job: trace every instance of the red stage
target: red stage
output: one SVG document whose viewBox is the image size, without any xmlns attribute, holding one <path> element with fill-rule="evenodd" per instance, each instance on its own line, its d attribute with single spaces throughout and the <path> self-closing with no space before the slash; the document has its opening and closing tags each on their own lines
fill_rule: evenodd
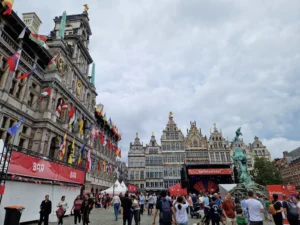
<svg viewBox="0 0 300 225">
<path fill-rule="evenodd" d="M 181 187 L 181 183 L 179 183 L 175 185 L 168 188 L 169 193 L 170 191 L 170 196 L 174 196 L 187 195 L 187 190 L 186 188 L 182 189 Z"/>
</svg>

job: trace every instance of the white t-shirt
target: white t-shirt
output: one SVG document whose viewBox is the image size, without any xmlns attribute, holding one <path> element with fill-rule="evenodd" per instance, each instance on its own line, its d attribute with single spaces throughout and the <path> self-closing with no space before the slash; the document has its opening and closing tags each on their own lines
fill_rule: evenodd
<svg viewBox="0 0 300 225">
<path fill-rule="evenodd" d="M 178 223 L 187 223 L 188 221 L 188 217 L 187 213 L 186 208 L 188 208 L 188 204 L 187 203 L 183 204 L 180 205 L 182 206 L 180 210 L 178 208 L 179 203 L 178 202 L 175 206 L 176 215 L 176 219 Z"/>
<path fill-rule="evenodd" d="M 132 203 L 133 204 L 138 204 L 138 201 L 134 199 Z M 140 209 L 138 205 L 137 207 L 134 208 L 134 210 L 139 210 Z"/>
<path fill-rule="evenodd" d="M 246 207 L 247 207 L 250 218 L 250 221 L 254 222 L 259 221 L 263 221 L 263 220 L 261 216 L 261 209 L 263 209 L 264 208 L 260 201 L 256 199 L 250 199 L 246 200 Z"/>
<path fill-rule="evenodd" d="M 112 200 L 112 204 L 120 204 L 121 202 L 119 196 L 114 196 Z"/>
<path fill-rule="evenodd" d="M 148 201 L 149 204 L 154 204 L 154 200 L 155 200 L 153 196 L 151 195 L 150 194 Z"/>
</svg>

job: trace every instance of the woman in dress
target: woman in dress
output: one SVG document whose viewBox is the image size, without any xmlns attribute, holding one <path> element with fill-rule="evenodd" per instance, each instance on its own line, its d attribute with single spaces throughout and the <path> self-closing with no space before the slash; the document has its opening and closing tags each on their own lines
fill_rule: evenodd
<svg viewBox="0 0 300 225">
<path fill-rule="evenodd" d="M 63 212 L 63 214 L 57 219 L 59 219 L 58 224 L 58 225 L 62 225 L 63 223 L 63 217 L 66 212 L 66 211 L 68 207 L 68 205 L 66 201 L 65 200 L 65 196 L 63 196 L 62 195 L 61 200 L 58 204 L 57 206 L 58 208 L 62 208 Z"/>
<path fill-rule="evenodd" d="M 80 224 L 81 220 L 81 209 L 83 202 L 83 200 L 81 200 L 81 196 L 79 195 L 78 195 L 74 202 L 74 204 L 72 208 L 72 210 L 74 214 L 74 224 L 76 225 L 77 223 L 77 219 Z"/>
</svg>

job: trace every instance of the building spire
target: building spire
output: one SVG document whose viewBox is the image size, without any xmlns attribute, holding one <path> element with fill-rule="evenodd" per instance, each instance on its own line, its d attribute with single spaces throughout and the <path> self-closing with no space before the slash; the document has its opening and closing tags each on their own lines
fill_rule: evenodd
<svg viewBox="0 0 300 225">
<path fill-rule="evenodd" d="M 136 138 L 138 138 L 138 132 L 136 132 Z"/>
<path fill-rule="evenodd" d="M 90 82 L 92 85 L 95 85 L 95 63 L 93 63 L 92 68 L 92 70 Z"/>
<path fill-rule="evenodd" d="M 152 132 L 152 136 L 154 136 L 154 132 Z"/>
<path fill-rule="evenodd" d="M 171 111 L 169 114 L 169 118 L 173 118 L 173 113 Z"/>
</svg>

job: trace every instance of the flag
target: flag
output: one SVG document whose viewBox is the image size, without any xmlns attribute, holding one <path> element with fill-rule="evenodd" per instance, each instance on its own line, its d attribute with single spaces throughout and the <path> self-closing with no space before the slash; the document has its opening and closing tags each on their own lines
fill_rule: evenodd
<svg viewBox="0 0 300 225">
<path fill-rule="evenodd" d="M 25 120 L 24 115 L 15 125 L 7 129 L 7 132 L 12 136 L 14 136 L 18 130 L 20 126 L 24 121 Z"/>
<path fill-rule="evenodd" d="M 18 38 L 19 39 L 23 39 L 25 35 L 27 28 L 26 26 L 20 34 Z"/>
<path fill-rule="evenodd" d="M 75 111 L 75 115 L 74 119 L 73 126 L 76 126 L 78 121 L 78 113 L 76 109 Z"/>
<path fill-rule="evenodd" d="M 82 118 L 79 123 L 79 131 L 80 135 L 83 135 L 84 127 L 84 122 L 85 118 L 83 113 Z"/>
<path fill-rule="evenodd" d="M 100 116 L 102 116 L 102 112 L 104 107 L 103 104 L 99 104 L 95 106 L 97 115 Z"/>
<path fill-rule="evenodd" d="M 72 150 L 70 151 L 72 151 L 69 157 L 68 162 L 70 164 L 72 164 L 73 160 L 74 153 L 75 147 L 75 136 L 73 139 L 72 146 Z"/>
<path fill-rule="evenodd" d="M 92 127 L 93 129 L 93 124 L 91 122 L 90 125 L 88 129 L 89 133 L 88 133 L 86 138 L 90 137 L 88 136 L 91 135 Z"/>
<path fill-rule="evenodd" d="M 97 170 L 100 171 L 101 169 L 100 160 L 98 160 Z"/>
<path fill-rule="evenodd" d="M 4 0 L 2 3 L 3 7 L 5 7 L 6 5 L 7 9 L 1 14 L 6 15 L 11 15 L 12 10 L 14 2 L 14 0 Z"/>
<path fill-rule="evenodd" d="M 57 52 L 57 53 L 51 60 L 48 64 L 48 68 L 54 70 L 56 68 L 57 64 L 57 59 L 60 53 L 61 52 Z"/>
<path fill-rule="evenodd" d="M 121 149 L 119 149 L 118 152 L 118 157 L 121 158 Z"/>
<path fill-rule="evenodd" d="M 69 112 L 69 116 L 70 122 L 69 120 L 69 125 L 70 127 L 73 123 L 75 119 L 75 108 L 73 105 Z"/>
<path fill-rule="evenodd" d="M 82 167 L 82 162 L 84 159 L 84 153 L 85 145 L 87 144 L 83 144 L 80 150 L 80 154 L 78 160 L 78 166 Z"/>
<path fill-rule="evenodd" d="M 27 73 L 17 77 L 16 79 L 19 80 L 23 80 L 21 79 L 27 78 L 32 75 L 32 74 L 36 69 L 36 67 L 34 67 L 31 71 Z"/>
<path fill-rule="evenodd" d="M 48 48 L 46 44 L 47 37 L 42 35 L 35 34 L 31 32 L 29 38 L 30 39 L 34 42 L 38 44 L 39 46 L 44 47 L 47 49 Z"/>
<path fill-rule="evenodd" d="M 104 138 L 104 132 L 101 132 L 100 135 L 100 142 L 103 146 L 104 145 L 104 141 L 105 143 Z"/>
<path fill-rule="evenodd" d="M 59 156 L 60 160 L 63 160 L 65 154 L 66 146 L 67 136 L 67 132 L 66 132 L 63 139 L 61 144 L 60 147 L 60 155 Z"/>
<path fill-rule="evenodd" d="M 86 161 L 86 172 L 90 172 L 91 170 L 91 149 L 89 149 L 87 154 Z"/>
<path fill-rule="evenodd" d="M 51 91 L 53 87 L 53 83 L 51 83 L 47 89 L 43 92 L 41 93 L 42 97 L 41 96 L 41 101 L 43 101 L 44 97 L 48 97 L 51 93 Z"/>
<path fill-rule="evenodd" d="M 7 58 L 7 62 L 9 66 L 9 72 L 15 72 L 18 66 L 19 61 L 21 54 L 21 50 L 19 50 L 12 56 Z"/>
<path fill-rule="evenodd" d="M 106 170 L 106 161 L 104 160 L 102 164 L 103 170 L 104 173 Z"/>
<path fill-rule="evenodd" d="M 110 117 L 109 120 L 110 127 L 112 127 L 112 121 Z"/>
<path fill-rule="evenodd" d="M 56 110 L 56 116 L 59 117 L 60 117 L 62 108 L 62 99 L 60 99 L 59 103 Z"/>
</svg>

